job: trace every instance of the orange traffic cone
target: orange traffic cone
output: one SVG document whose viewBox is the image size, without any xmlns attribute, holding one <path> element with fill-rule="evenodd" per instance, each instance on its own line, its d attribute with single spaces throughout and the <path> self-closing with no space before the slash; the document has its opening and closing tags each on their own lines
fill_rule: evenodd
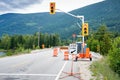
<svg viewBox="0 0 120 80">
<path fill-rule="evenodd" d="M 68 51 L 65 51 L 64 54 L 64 60 L 69 60 L 69 56 Z"/>
<path fill-rule="evenodd" d="M 55 47 L 53 51 L 53 55 L 55 58 L 58 54 L 58 49 L 56 48 Z"/>
</svg>

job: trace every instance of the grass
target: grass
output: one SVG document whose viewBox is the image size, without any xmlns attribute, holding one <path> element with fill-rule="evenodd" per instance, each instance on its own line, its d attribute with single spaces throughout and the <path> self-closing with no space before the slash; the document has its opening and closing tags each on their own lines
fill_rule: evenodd
<svg viewBox="0 0 120 80">
<path fill-rule="evenodd" d="M 35 50 L 33 49 L 25 49 L 21 47 L 20 48 L 13 50 L 12 49 L 8 50 L 0 49 L 0 51 L 5 51 L 6 54 L 1 56 L 0 57 L 0 58 L 8 56 L 19 55 L 24 54 L 28 54 L 32 51 L 30 50 Z M 41 49 L 37 47 L 36 49 Z"/>
<path fill-rule="evenodd" d="M 111 69 L 108 64 L 107 58 L 102 58 L 101 60 L 93 62 L 91 66 L 90 67 L 91 71 L 93 72 L 92 76 L 96 78 L 94 79 L 90 79 L 93 80 L 120 80 L 120 77 L 117 75 L 119 74 L 117 74 L 113 71 Z"/>
<path fill-rule="evenodd" d="M 17 49 L 19 50 L 10 50 L 6 52 L 6 56 L 18 55 L 23 54 L 30 53 L 31 49 L 25 49 L 21 50 Z"/>
</svg>

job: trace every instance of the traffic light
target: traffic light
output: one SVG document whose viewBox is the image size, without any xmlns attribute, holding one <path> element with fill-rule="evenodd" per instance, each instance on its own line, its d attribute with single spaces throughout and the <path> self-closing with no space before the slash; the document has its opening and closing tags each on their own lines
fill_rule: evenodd
<svg viewBox="0 0 120 80">
<path fill-rule="evenodd" d="M 82 23 L 82 35 L 84 36 L 88 36 L 88 23 L 84 23 L 83 25 Z"/>
<path fill-rule="evenodd" d="M 50 14 L 55 14 L 55 2 L 50 2 Z"/>
</svg>

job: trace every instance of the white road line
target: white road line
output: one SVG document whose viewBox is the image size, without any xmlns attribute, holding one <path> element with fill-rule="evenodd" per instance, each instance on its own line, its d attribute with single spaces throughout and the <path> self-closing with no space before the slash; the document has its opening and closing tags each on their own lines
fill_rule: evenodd
<svg viewBox="0 0 120 80">
<path fill-rule="evenodd" d="M 68 61 L 66 61 L 62 67 L 60 71 L 55 79 L 56 80 L 58 80 L 64 68 Z"/>
<path fill-rule="evenodd" d="M 0 73 L 0 76 L 43 76 L 47 77 L 45 76 L 50 77 L 56 77 L 58 75 L 54 74 L 28 74 L 16 73 L 18 74 L 14 73 Z"/>
</svg>

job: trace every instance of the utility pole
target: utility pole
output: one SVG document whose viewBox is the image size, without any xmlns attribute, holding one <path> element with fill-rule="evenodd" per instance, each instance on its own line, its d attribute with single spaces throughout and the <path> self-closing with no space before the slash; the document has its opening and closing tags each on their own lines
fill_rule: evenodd
<svg viewBox="0 0 120 80">
<path fill-rule="evenodd" d="M 40 26 L 39 28 L 38 31 L 39 29 L 38 34 L 38 47 L 40 47 L 39 42 L 40 44 Z"/>
</svg>

